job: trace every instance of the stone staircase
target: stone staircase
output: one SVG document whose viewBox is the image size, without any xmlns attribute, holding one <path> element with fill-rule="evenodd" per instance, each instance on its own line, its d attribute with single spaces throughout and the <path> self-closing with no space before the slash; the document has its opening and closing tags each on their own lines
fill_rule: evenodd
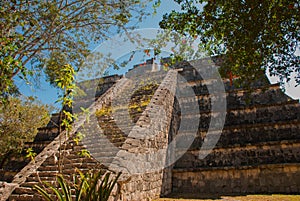
<svg viewBox="0 0 300 201">
<path fill-rule="evenodd" d="M 112 82 L 111 88 L 107 87 L 108 90 L 96 95 L 96 102 L 94 98 L 85 99 L 81 97 L 77 101 L 76 108 L 72 111 L 79 111 L 79 107 L 88 105 L 94 102 L 96 104 L 90 106 L 90 111 L 96 118 L 90 123 L 86 123 L 84 126 L 76 125 L 75 133 L 68 138 L 60 133 L 57 126 L 60 118 L 59 114 L 53 115 L 52 120 L 47 127 L 40 130 L 33 143 L 27 144 L 35 149 L 39 155 L 36 158 L 38 165 L 33 162 L 23 168 L 20 172 L 24 172 L 29 176 L 24 176 L 25 174 L 20 173 L 16 175 L 12 182 L 11 193 L 8 200 L 42 200 L 41 196 L 36 193 L 32 188 L 35 185 L 42 185 L 42 181 L 52 184 L 56 184 L 56 175 L 61 172 L 69 180 L 75 172 L 75 168 L 85 171 L 92 169 L 107 169 L 109 165 L 122 147 L 128 134 L 138 121 L 146 108 L 155 92 L 165 76 L 167 72 L 153 72 L 150 79 L 132 77 L 120 79 L 118 86 Z M 86 136 L 78 146 L 73 139 L 79 131 L 85 134 L 91 134 Z M 90 158 L 78 155 L 83 149 L 87 149 L 92 154 Z M 124 99 L 124 94 L 131 94 L 130 96 Z M 55 146 L 59 149 L 56 152 L 53 146 Z M 48 150 L 53 152 L 55 154 L 47 153 Z M 108 140 L 113 146 L 108 146 Z M 130 122 L 125 122 L 129 117 Z M 160 186 L 155 186 L 154 188 L 160 188 Z M 87 83 L 90 86 L 94 83 Z M 136 90 L 132 92 L 133 87 Z M 98 127 L 102 129 L 94 129 Z M 59 141 L 60 145 L 56 145 Z M 106 109 L 109 107 L 113 109 Z"/>
<path fill-rule="evenodd" d="M 139 119 L 149 103 L 156 90 L 166 74 L 166 72 L 153 72 L 151 75 L 151 79 L 145 79 L 144 76 L 140 77 L 137 74 L 132 77 L 128 76 L 127 84 L 123 86 L 122 92 L 118 94 L 113 98 L 102 104 L 102 108 L 95 113 L 96 117 L 97 126 L 93 126 L 89 126 L 83 131 L 86 135 L 83 142 L 94 157 L 104 165 L 108 167 L 123 145 L 128 135 Z M 100 129 L 99 133 L 95 134 L 95 130 L 98 125 Z"/>
<path fill-rule="evenodd" d="M 52 184 L 56 184 L 56 175 L 59 173 L 63 174 L 66 179 L 71 179 L 71 175 L 75 173 L 75 168 L 84 171 L 91 169 L 99 169 L 105 167 L 92 157 L 90 158 L 79 155 L 80 151 L 86 149 L 81 142 L 78 146 L 73 139 L 74 136 L 59 145 L 59 151 L 52 155 L 46 156 L 46 160 L 31 174 L 18 186 L 15 189 L 10 195 L 9 200 L 41 200 L 42 198 L 31 188 L 35 185 L 41 185 L 45 182 Z M 25 144 L 27 147 L 31 147 L 38 154 L 46 155 L 48 148 L 50 151 L 51 147 L 47 148 L 63 131 L 60 127 L 62 117 L 62 113 L 56 113 L 52 115 L 51 119 L 46 127 L 40 129 L 33 142 Z M 86 86 L 91 86 L 91 83 L 81 83 L 81 89 L 84 90 L 88 97 L 93 97 L 89 100 L 82 98 L 77 99 L 78 103 L 78 107 L 87 107 L 100 97 L 118 81 L 122 78 L 119 76 L 110 76 L 105 80 L 97 81 L 95 86 L 102 90 L 97 90 L 97 93 Z M 25 163 L 14 173 L 15 177 L 12 183 L 19 183 L 16 177 L 16 173 L 27 168 Z M 75 112 L 80 110 L 78 108 L 74 108 Z M 94 93 L 94 95 L 88 94 L 90 93 Z M 31 161 L 27 160 L 27 164 Z M 11 161 L 12 164 L 15 161 Z M 34 161 L 30 162 L 34 164 Z"/>
<path fill-rule="evenodd" d="M 60 128 L 61 121 L 62 117 L 62 113 L 53 113 L 49 122 L 44 128 L 39 128 L 37 134 L 32 142 L 27 142 L 25 145 L 25 150 L 28 148 L 32 148 L 35 153 L 38 154 L 50 143 L 56 138 L 63 129 Z M 84 98 L 80 98 L 76 101 L 79 101 L 78 106 L 85 107 L 89 106 L 98 98 L 103 94 L 122 77 L 121 76 L 115 75 L 109 76 L 105 79 L 99 80 L 93 82 L 91 81 L 87 81 L 79 84 L 79 87 L 87 94 L 83 97 L 92 97 L 92 99 L 88 100 Z M 25 152 L 17 157 L 10 158 L 2 177 L 1 178 L 2 181 L 11 182 L 14 176 L 31 161 L 25 157 L 26 153 Z M 79 108 L 75 108 L 75 112 L 79 110 Z M 93 89 L 92 84 L 95 85 Z"/>
<path fill-rule="evenodd" d="M 47 128 L 42 128 L 33 143 L 28 144 L 39 153 L 35 162 L 31 162 L 20 171 L 10 183 L 0 184 L 8 187 L 1 191 L 11 193 L 8 200 L 41 200 L 41 198 L 31 187 L 37 184 L 42 185 L 41 180 L 56 184 L 56 175 L 61 171 L 68 179 L 77 168 L 83 171 L 103 168 L 123 171 L 123 175 L 118 184 L 120 195 L 116 200 L 148 200 L 174 193 L 207 194 L 281 193 L 300 193 L 300 103 L 289 98 L 281 92 L 279 85 L 270 85 L 262 81 L 253 86 L 251 91 L 231 86 L 228 80 L 222 81 L 222 87 L 214 78 L 215 64 L 205 61 L 183 62 L 167 72 L 163 71 L 151 72 L 152 65 L 137 66 L 123 77 L 119 76 L 111 76 L 99 82 L 94 80 L 80 83 L 85 95 L 78 97 L 74 113 L 80 112 L 80 107 L 89 107 L 90 117 L 88 122 L 82 113 L 74 124 L 74 133 L 69 136 L 58 130 L 59 114 L 54 115 Z M 73 139 L 80 132 L 86 137 L 77 145 Z M 199 158 L 200 154 L 211 146 L 215 148 L 204 158 Z M 91 153 L 91 158 L 78 155 L 85 148 Z M 197 66 L 205 67 L 205 71 L 198 70 Z M 159 155 L 155 155 L 161 150 L 165 150 Z M 225 121 L 223 130 L 222 119 Z M 216 104 L 226 100 L 223 104 Z"/>
</svg>

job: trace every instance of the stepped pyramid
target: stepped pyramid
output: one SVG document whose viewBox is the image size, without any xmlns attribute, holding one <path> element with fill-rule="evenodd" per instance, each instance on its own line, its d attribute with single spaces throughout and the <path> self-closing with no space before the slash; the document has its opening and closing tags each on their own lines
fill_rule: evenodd
<svg viewBox="0 0 300 201">
<path fill-rule="evenodd" d="M 172 193 L 225 194 L 274 193 L 300 193 L 300 168 L 299 164 L 300 160 L 300 106 L 298 100 L 293 100 L 282 92 L 279 85 L 271 85 L 266 82 L 258 83 L 252 87 L 252 91 L 248 91 L 240 88 L 233 89 L 229 84 L 224 81 L 226 92 L 227 109 L 225 123 L 219 139 L 212 152 L 203 159 L 199 159 L 200 149 L 204 142 L 206 137 L 209 123 L 213 120 L 211 109 L 212 106 L 211 101 L 219 98 L 208 93 L 209 84 L 201 85 L 201 78 L 195 80 L 194 69 L 187 67 L 185 71 L 178 73 L 187 78 L 189 84 L 194 88 L 196 98 L 192 98 L 183 100 L 184 106 L 199 105 L 200 111 L 200 121 L 198 129 L 198 134 L 193 143 L 180 159 L 175 162 L 172 172 Z M 180 152 L 180 146 L 181 140 L 179 140 L 176 152 Z M 189 133 L 189 127 L 187 127 L 185 132 Z M 219 112 L 214 112 L 216 116 Z"/>
<path fill-rule="evenodd" d="M 149 200 L 178 193 L 225 194 L 266 193 L 300 193 L 300 107 L 299 102 L 291 99 L 284 94 L 278 85 L 271 85 L 263 81 L 253 86 L 252 91 L 231 87 L 228 80 L 215 80 L 217 66 L 210 58 L 189 62 L 183 62 L 166 71 L 155 68 L 150 64 L 143 66 L 138 65 L 124 76 L 110 76 L 103 79 L 81 83 L 81 87 L 87 96 L 79 97 L 72 112 L 79 112 L 82 106 L 88 108 L 91 115 L 88 122 L 84 114 L 80 114 L 78 120 L 73 123 L 73 132 L 70 136 L 57 128 L 62 114 L 55 114 L 46 128 L 42 128 L 30 146 L 36 148 L 37 157 L 18 172 L 10 182 L 2 182 L 0 192 L 1 200 L 38 200 L 42 198 L 30 187 L 43 181 L 55 183 L 55 176 L 59 171 L 70 176 L 74 173 L 75 167 L 83 170 L 103 168 L 118 172 L 123 172 L 114 193 L 120 193 L 111 200 Z M 72 138 L 80 132 L 86 136 L 78 146 Z M 91 152 L 91 158 L 78 155 L 83 148 Z"/>
</svg>

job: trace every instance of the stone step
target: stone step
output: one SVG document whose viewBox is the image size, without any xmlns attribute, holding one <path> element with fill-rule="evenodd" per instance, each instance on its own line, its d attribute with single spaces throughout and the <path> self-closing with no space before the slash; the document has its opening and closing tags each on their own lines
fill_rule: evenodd
<svg viewBox="0 0 300 201">
<path fill-rule="evenodd" d="M 130 70 L 126 73 L 125 77 L 131 80 L 135 81 L 140 79 L 141 80 L 149 81 L 162 80 L 163 77 L 165 77 L 166 73 L 165 71 L 149 72 L 152 70 L 148 68 L 150 66 L 144 66 L 141 68 L 134 68 L 134 70 Z"/>
<path fill-rule="evenodd" d="M 133 127 L 136 124 L 132 122 L 135 120 L 129 117 L 123 120 L 121 119 L 119 119 L 116 121 L 114 120 L 110 122 L 98 122 L 99 127 L 100 125 L 101 130 L 105 130 L 105 129 L 107 130 L 112 129 L 117 130 L 118 128 L 122 128 L 121 132 L 123 130 L 130 131 Z"/>
<path fill-rule="evenodd" d="M 208 167 L 206 168 L 215 167 L 240 166 L 251 165 L 273 164 L 286 163 L 300 163 L 300 140 L 295 141 L 290 141 L 274 142 L 262 143 L 253 145 L 241 146 L 237 146 L 229 148 L 214 148 L 212 152 L 203 159 L 199 159 L 200 151 L 198 150 L 188 151 L 184 153 L 177 152 L 176 154 L 183 154 L 181 158 L 175 163 L 175 168 L 190 168 L 194 167 L 197 168 Z"/>
<path fill-rule="evenodd" d="M 38 201 L 43 199 L 37 199 L 34 195 L 28 194 L 19 194 L 21 195 L 16 194 L 12 194 L 11 196 L 10 194 L 9 201 Z"/>
<path fill-rule="evenodd" d="M 74 170 L 74 167 L 87 168 L 94 167 L 92 166 L 98 165 L 98 161 L 97 161 L 94 159 L 84 159 L 78 160 L 77 158 L 73 157 L 73 159 L 68 159 L 70 158 L 66 157 L 63 162 L 63 168 L 66 169 L 70 169 Z M 53 172 L 58 171 L 59 168 L 57 164 L 56 165 L 50 166 L 42 166 L 37 170 L 40 172 Z"/>
<path fill-rule="evenodd" d="M 142 107 L 135 109 L 134 110 L 138 110 L 138 112 L 131 113 L 134 111 L 129 109 L 128 108 L 128 112 L 125 114 L 120 114 L 117 112 L 111 113 L 108 115 L 98 117 L 97 121 L 98 123 L 102 128 L 108 125 L 110 126 L 111 124 L 115 125 L 115 124 L 119 126 L 131 128 L 137 121 L 146 108 L 144 105 L 143 107 Z"/>
<path fill-rule="evenodd" d="M 57 170 L 53 170 L 55 171 L 42 171 L 38 173 L 39 177 L 50 177 L 54 176 L 54 177 L 60 172 Z"/>
<path fill-rule="evenodd" d="M 273 142 L 285 140 L 299 140 L 300 138 L 299 133 L 300 121 L 285 121 L 283 122 L 271 122 L 264 124 L 256 124 L 256 126 L 250 125 L 242 127 L 240 126 L 226 127 L 222 130 L 220 136 L 220 131 L 214 131 L 210 132 L 210 137 L 214 139 L 218 138 L 218 142 L 215 147 L 223 147 L 223 148 L 239 145 L 255 144 L 263 142 Z M 189 150 L 199 149 L 202 145 L 207 132 L 194 132 L 190 131 L 184 131 L 176 135 L 177 148 L 180 149 L 181 145 L 185 147 L 185 144 L 189 138 L 186 138 L 189 136 L 194 139 L 194 141 Z"/>
<path fill-rule="evenodd" d="M 94 144 L 100 146 L 104 146 L 107 144 L 107 140 L 114 143 L 116 145 L 121 145 L 124 141 L 126 139 L 126 135 L 122 133 L 117 133 L 119 134 L 113 133 L 108 133 L 113 131 L 104 131 L 107 132 L 104 136 L 96 136 L 98 135 L 93 136 L 89 136 L 82 140 L 82 143 L 86 145 L 89 144 Z"/>
<path fill-rule="evenodd" d="M 288 104 L 283 106 L 277 107 L 279 106 L 273 106 L 258 108 L 254 108 L 243 110 L 233 110 L 227 111 L 225 125 L 223 126 L 239 126 L 255 124 L 259 124 L 273 122 L 281 122 L 295 120 L 300 119 L 300 104 Z M 200 119 L 199 128 L 208 128 L 211 118 L 213 114 L 216 119 L 223 113 L 200 113 Z M 190 118 L 187 122 L 195 123 L 199 117 L 199 114 L 191 114 L 189 115 L 185 115 L 184 118 L 186 119 Z M 183 125 L 184 127 L 183 129 L 187 129 L 192 125 L 186 124 L 188 125 Z"/>
<path fill-rule="evenodd" d="M 88 149 L 93 156 L 96 157 L 96 156 L 101 157 L 99 156 L 104 157 L 114 157 L 118 151 L 119 150 L 114 150 L 103 152 L 105 151 L 94 149 L 95 150 L 91 149 Z"/>
<path fill-rule="evenodd" d="M 20 186 L 19 188 L 24 188 L 25 190 L 29 190 L 31 192 L 34 190 L 32 189 L 34 185 L 39 185 L 39 182 L 37 180 L 29 179 L 32 181 L 27 181 Z M 55 181 L 55 175 L 52 180 L 52 176 L 50 177 L 40 177 L 41 181 L 45 181 L 49 182 L 51 181 Z"/>
<path fill-rule="evenodd" d="M 180 85 L 183 86 L 188 86 L 186 85 L 193 86 L 198 86 L 202 85 L 203 86 L 207 86 L 211 85 L 211 86 L 215 85 L 220 81 L 215 76 L 203 79 L 203 77 L 202 76 L 198 74 L 196 75 L 187 71 L 185 72 L 187 76 L 183 76 L 184 78 L 183 80 L 181 72 L 179 76 Z M 256 82 L 255 85 L 252 86 L 251 90 L 258 89 L 265 87 L 267 88 L 270 87 L 278 87 L 279 89 L 280 85 L 278 84 L 270 84 L 268 80 L 266 78 L 265 80 L 259 81 Z M 231 86 L 230 81 L 229 79 L 223 79 L 223 83 L 226 90 L 235 91 L 242 91 L 247 89 L 241 87 L 235 86 Z"/>
<path fill-rule="evenodd" d="M 27 178 L 25 184 L 24 182 L 21 186 L 27 187 L 31 187 L 36 184 L 39 184 L 40 180 L 42 182 L 47 182 L 53 184 L 56 182 L 56 176 L 57 174 L 53 175 L 44 175 L 42 176 L 32 175 Z"/>
<path fill-rule="evenodd" d="M 299 102 L 296 100 L 290 100 L 280 103 L 274 103 L 254 105 L 248 104 L 241 104 L 227 103 L 226 109 L 229 111 L 236 111 L 249 110 L 262 109 L 272 107 L 294 107 L 299 108 L 300 106 Z M 179 100 L 179 105 L 181 109 L 182 110 L 190 112 L 190 114 L 194 114 L 199 112 L 202 113 L 210 113 L 211 111 L 211 103 L 204 99 L 200 101 L 205 102 L 204 104 L 198 103 L 194 97 L 192 97 L 187 100 Z M 216 107 L 214 111 L 218 111 L 220 110 Z"/>
<path fill-rule="evenodd" d="M 270 90 L 264 93 L 254 95 L 251 97 L 227 95 L 226 100 L 226 104 L 227 102 L 226 108 L 230 110 L 243 109 L 251 108 L 255 107 L 256 108 L 272 106 L 279 105 L 277 106 L 282 106 L 286 104 L 297 104 L 299 101 L 290 99 L 285 96 L 281 95 L 282 91 L 274 92 Z M 217 103 L 220 101 L 224 101 L 225 96 L 219 95 L 207 95 L 204 96 L 177 97 L 179 101 L 181 108 L 187 109 L 192 106 L 198 106 L 201 112 L 210 112 L 212 107 L 211 102 L 212 100 Z M 280 95 L 277 95 L 278 92 Z"/>
<path fill-rule="evenodd" d="M 39 182 L 33 181 L 31 182 L 26 182 L 19 187 L 17 188 L 16 189 L 14 193 L 17 194 L 33 194 L 34 191 L 33 188 L 35 185 L 39 185 Z"/>
<path fill-rule="evenodd" d="M 150 98 L 148 98 L 144 96 L 139 96 L 137 97 L 131 97 L 131 99 L 132 103 L 128 102 L 120 103 L 114 102 L 114 105 L 107 106 L 111 110 L 106 113 L 102 113 L 101 114 L 102 110 L 98 110 L 99 116 L 100 119 L 107 120 L 111 120 L 113 116 L 114 115 L 118 115 L 118 118 L 126 117 L 129 113 L 132 114 L 132 115 L 141 113 L 140 111 L 132 110 L 135 109 L 137 107 L 142 108 L 142 109 L 146 107 L 145 105 L 140 105 L 141 103 L 140 99 L 147 100 L 148 100 L 152 97 L 151 96 L 147 96 Z M 97 115 L 97 112 L 96 113 Z"/>
<path fill-rule="evenodd" d="M 63 157 L 61 158 L 68 162 L 68 161 L 72 161 L 76 162 L 74 161 L 78 160 L 78 163 L 84 162 L 82 161 L 89 162 L 93 160 L 91 159 L 90 159 L 87 157 L 80 156 L 78 151 L 74 151 L 74 152 L 63 153 L 61 157 Z"/>
<path fill-rule="evenodd" d="M 289 194 L 297 194 L 300 190 L 300 184 L 299 163 L 294 163 L 290 164 L 274 164 L 250 166 L 230 167 L 202 168 L 178 169 L 173 170 L 172 184 L 173 188 L 173 193 L 181 193 L 214 194 L 214 195 L 221 194 L 234 194 L 238 195 L 245 194 L 276 194 L 280 193 Z"/>
<path fill-rule="evenodd" d="M 253 92 L 249 95 L 247 93 L 243 92 L 233 92 L 227 93 L 227 99 L 228 108 L 233 109 L 235 108 L 233 107 L 256 107 L 262 105 L 274 105 L 283 104 L 291 102 L 296 103 L 297 101 L 292 99 L 283 93 L 279 87 L 272 87 L 266 90 L 259 89 Z"/>
<path fill-rule="evenodd" d="M 234 129 L 230 128 L 224 130 L 221 136 L 217 145 L 219 147 L 229 146 L 233 144 L 241 144 L 239 145 L 253 144 L 261 142 L 275 141 L 292 140 L 299 140 L 300 138 L 299 133 L 300 121 L 294 123 L 290 121 L 285 121 L 283 122 L 271 122 L 267 124 L 261 124 L 254 127 L 242 127 L 238 129 Z"/>
<path fill-rule="evenodd" d="M 113 153 L 117 151 L 119 151 L 119 150 L 121 146 L 119 147 L 114 146 L 114 144 L 110 143 L 112 144 L 106 144 L 106 146 L 98 146 L 97 144 L 93 145 L 95 144 L 92 144 L 88 146 L 87 145 L 87 149 L 91 152 L 96 153 L 94 152 L 105 153 Z"/>
<path fill-rule="evenodd" d="M 94 157 L 97 156 L 105 157 L 109 157 L 112 156 L 113 158 L 120 149 L 116 149 L 112 148 L 109 150 L 108 148 L 107 151 L 103 151 L 100 149 L 101 150 L 97 149 L 88 149 L 90 152 Z"/>
<path fill-rule="evenodd" d="M 248 89 L 239 88 L 235 86 L 229 86 L 230 82 L 225 82 L 224 84 L 226 93 L 227 95 L 231 95 L 238 96 L 243 98 L 247 98 L 247 99 L 252 96 L 257 97 L 262 96 L 266 98 L 271 98 L 270 95 L 276 98 L 278 96 L 279 100 L 285 100 L 292 99 L 286 96 L 285 96 L 283 92 L 281 91 L 280 86 L 279 84 L 270 84 L 258 85 L 254 87 L 253 86 L 250 90 Z M 215 83 L 217 83 L 217 79 L 209 79 L 205 80 L 197 79 L 196 77 L 196 80 L 185 82 L 181 82 L 177 84 L 177 90 L 182 91 L 187 91 L 184 89 L 189 88 L 197 89 L 195 91 L 201 91 L 203 92 L 195 95 L 201 95 L 216 94 L 218 93 L 214 93 L 219 91 L 218 89 L 214 90 L 212 90 L 216 86 Z M 211 91 L 208 91 L 209 88 Z"/>
<path fill-rule="evenodd" d="M 116 155 L 117 154 L 110 156 L 103 156 L 103 155 L 98 153 L 98 154 L 96 153 L 91 155 L 98 161 L 105 166 L 111 163 Z"/>
</svg>

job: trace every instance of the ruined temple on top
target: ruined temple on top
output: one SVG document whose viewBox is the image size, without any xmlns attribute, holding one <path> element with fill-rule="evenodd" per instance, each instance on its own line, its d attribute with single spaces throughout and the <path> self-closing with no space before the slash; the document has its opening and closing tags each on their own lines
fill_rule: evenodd
<svg viewBox="0 0 300 201">
<path fill-rule="evenodd" d="M 74 123 L 73 133 L 69 136 L 59 130 L 60 113 L 54 114 L 47 127 L 40 129 L 34 141 L 27 144 L 38 153 L 36 159 L 26 164 L 9 166 L 16 167 L 14 171 L 4 171 L 2 178 L 4 180 L 0 194 L 3 200 L 38 200 L 42 199 L 31 187 L 41 181 L 52 182 L 59 171 L 66 175 L 73 175 L 75 167 L 82 170 L 106 168 L 124 172 L 113 194 L 119 193 L 111 200 L 149 200 L 175 193 L 204 194 L 225 194 L 280 193 L 287 194 L 300 193 L 300 106 L 298 101 L 290 98 L 282 92 L 278 84 L 270 84 L 265 80 L 258 82 L 249 90 L 232 86 L 229 80 L 223 79 L 219 85 L 215 77 L 218 66 L 211 58 L 177 64 L 167 69 L 160 68 L 149 61 L 144 65 L 137 65 L 124 76 L 114 75 L 78 84 L 88 97 L 79 97 L 77 107 L 72 109 L 79 112 L 79 105 L 88 108 L 91 115 L 88 124 L 83 114 Z M 74 142 L 73 136 L 82 131 L 86 136 L 77 146 Z M 90 158 L 78 155 L 82 149 L 86 149 L 92 154 Z"/>
</svg>

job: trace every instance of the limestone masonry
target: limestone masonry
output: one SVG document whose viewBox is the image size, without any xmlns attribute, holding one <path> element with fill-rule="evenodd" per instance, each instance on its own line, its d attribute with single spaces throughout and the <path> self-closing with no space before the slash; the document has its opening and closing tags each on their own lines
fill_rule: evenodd
<svg viewBox="0 0 300 201">
<path fill-rule="evenodd" d="M 33 143 L 28 143 L 28 147 L 33 147 L 38 154 L 34 161 L 11 159 L 6 169 L 1 170 L 0 195 L 1 200 L 35 201 L 42 199 L 31 187 L 43 181 L 55 184 L 56 174 L 61 171 L 69 179 L 76 168 L 83 170 L 105 168 L 114 171 L 123 171 L 122 175 L 113 193 L 111 200 L 122 200 L 127 201 L 150 200 L 176 193 L 227 194 L 264 193 L 300 194 L 300 104 L 283 93 L 278 85 L 271 85 L 266 81 L 258 82 L 251 91 L 231 86 L 228 80 L 223 80 L 225 91 L 219 93 L 212 72 L 218 67 L 208 58 L 201 61 L 185 62 L 179 64 L 167 71 L 159 70 L 150 63 L 144 66 L 136 66 L 124 76 L 113 75 L 99 80 L 87 81 L 79 84 L 86 96 L 78 97 L 72 112 L 79 112 L 81 107 L 89 108 L 90 121 L 86 121 L 84 114 L 79 115 L 79 119 L 73 123 L 73 133 L 69 135 L 59 129 L 61 114 L 54 114 L 47 127 L 40 129 Z M 215 138 L 219 140 L 212 151 L 203 159 L 199 158 L 201 148 L 208 138 Z M 225 100 L 226 117 L 218 107 L 212 112 L 213 102 Z M 73 139 L 78 132 L 84 133 L 85 137 L 77 146 Z M 78 155 L 82 149 L 87 149 L 91 154 L 91 158 Z M 223 114 L 225 121 L 224 128 L 220 130 L 218 125 Z M 205 73 L 197 71 L 197 65 L 203 65 Z M 186 92 L 192 88 L 192 94 Z M 173 97 L 180 93 L 185 95 Z M 210 128 L 210 135 L 206 134 Z M 186 147 L 190 139 L 190 146 Z M 220 139 L 217 133 L 221 133 Z"/>
</svg>

